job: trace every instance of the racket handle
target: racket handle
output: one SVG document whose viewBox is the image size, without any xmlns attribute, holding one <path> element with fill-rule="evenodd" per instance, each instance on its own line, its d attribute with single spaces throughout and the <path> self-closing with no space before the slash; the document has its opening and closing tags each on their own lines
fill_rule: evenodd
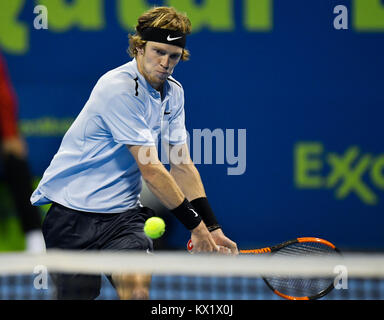
<svg viewBox="0 0 384 320">
<path fill-rule="evenodd" d="M 187 248 L 188 252 L 192 253 L 193 248 L 193 244 L 191 239 L 190 239 L 187 244 Z"/>
</svg>

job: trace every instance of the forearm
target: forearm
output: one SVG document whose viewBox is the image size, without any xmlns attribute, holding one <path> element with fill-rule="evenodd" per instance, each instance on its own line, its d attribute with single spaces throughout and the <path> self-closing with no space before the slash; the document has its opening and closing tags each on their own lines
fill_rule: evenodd
<svg viewBox="0 0 384 320">
<path fill-rule="evenodd" d="M 202 237 L 209 232 L 208 231 L 200 216 L 194 211 L 189 202 L 185 200 L 185 196 L 169 172 L 161 165 L 151 165 L 151 170 L 147 168 L 146 172 L 143 176 L 148 187 L 159 200 L 174 213 L 177 218 L 183 223 L 185 227 L 191 231 L 194 236 Z M 212 241 L 211 245 L 215 243 Z"/>
<path fill-rule="evenodd" d="M 157 151 L 155 146 L 144 146 L 137 145 L 133 146 L 127 146 L 138 166 L 143 178 L 151 192 L 169 209 L 173 209 L 179 206 L 184 200 L 185 196 L 173 178 L 160 161 L 157 156 Z"/>
<path fill-rule="evenodd" d="M 206 194 L 199 174 L 195 166 L 188 164 L 180 165 L 171 167 L 171 173 L 177 183 L 181 189 L 193 206 L 202 217 L 206 225 L 210 231 L 215 230 L 221 227 L 218 222 L 206 196 Z"/>
<path fill-rule="evenodd" d="M 176 166 L 172 166 L 170 172 L 172 176 L 183 193 L 189 201 L 202 197 L 206 197 L 206 195 L 202 181 L 199 173 L 193 163 L 189 164 L 183 164 Z"/>
<path fill-rule="evenodd" d="M 170 155 L 178 155 L 174 159 L 179 161 L 171 161 L 171 168 L 170 172 L 186 197 L 201 216 L 206 225 L 210 231 L 221 228 L 209 203 L 204 188 L 200 175 L 198 171 L 190 157 L 187 145 L 183 145 L 179 146 L 171 146 Z"/>
<path fill-rule="evenodd" d="M 175 180 L 164 167 L 162 164 L 156 164 L 143 175 L 146 184 L 150 190 L 167 208 L 172 210 L 177 207 L 183 202 L 186 197 L 183 192 L 178 185 Z"/>
</svg>

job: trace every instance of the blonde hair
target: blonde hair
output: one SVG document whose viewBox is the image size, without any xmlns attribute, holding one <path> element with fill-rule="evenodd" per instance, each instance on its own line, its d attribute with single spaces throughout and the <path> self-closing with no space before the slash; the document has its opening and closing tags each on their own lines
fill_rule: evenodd
<svg viewBox="0 0 384 320">
<path fill-rule="evenodd" d="M 154 27 L 172 30 L 176 31 L 180 31 L 185 34 L 190 34 L 192 29 L 190 20 L 185 13 L 181 13 L 177 11 L 172 7 L 155 7 L 142 14 L 138 19 L 138 23 L 135 29 L 136 33 L 133 35 L 129 35 L 129 45 L 128 52 L 130 56 L 136 58 L 138 53 L 138 48 L 144 48 L 147 42 L 141 38 L 140 34 L 143 29 L 150 27 Z M 185 61 L 189 60 L 190 56 L 189 50 L 183 49 L 181 60 Z"/>
</svg>

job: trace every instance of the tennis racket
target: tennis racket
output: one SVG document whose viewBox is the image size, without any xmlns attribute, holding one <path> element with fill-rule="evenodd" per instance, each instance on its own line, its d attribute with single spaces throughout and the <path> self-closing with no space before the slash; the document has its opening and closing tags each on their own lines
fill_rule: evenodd
<svg viewBox="0 0 384 320">
<path fill-rule="evenodd" d="M 297 277 L 282 275 L 283 276 L 275 275 L 262 277 L 267 286 L 276 294 L 284 299 L 293 300 L 314 300 L 323 297 L 334 289 L 334 283 L 335 275 L 331 272 L 328 276 L 321 278 Z M 243 255 L 266 254 L 271 254 L 271 257 L 304 257 L 308 256 L 327 257 L 337 256 L 341 254 L 339 249 L 333 244 L 326 240 L 314 237 L 303 237 L 287 241 L 280 244 L 269 247 L 246 250 L 239 250 L 239 253 Z M 193 245 L 190 239 L 187 245 L 189 251 L 193 250 Z"/>
</svg>

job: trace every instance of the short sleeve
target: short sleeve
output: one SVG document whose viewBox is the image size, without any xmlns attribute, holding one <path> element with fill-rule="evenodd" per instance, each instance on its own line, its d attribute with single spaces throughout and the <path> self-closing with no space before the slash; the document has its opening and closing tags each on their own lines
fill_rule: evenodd
<svg viewBox="0 0 384 320">
<path fill-rule="evenodd" d="M 151 130 L 145 118 L 144 111 L 140 102 L 136 100 L 128 94 L 122 93 L 123 94 L 118 94 L 111 98 L 106 104 L 101 116 L 103 120 L 108 127 L 112 135 L 115 142 L 133 145 L 156 145 L 152 135 Z"/>
</svg>

